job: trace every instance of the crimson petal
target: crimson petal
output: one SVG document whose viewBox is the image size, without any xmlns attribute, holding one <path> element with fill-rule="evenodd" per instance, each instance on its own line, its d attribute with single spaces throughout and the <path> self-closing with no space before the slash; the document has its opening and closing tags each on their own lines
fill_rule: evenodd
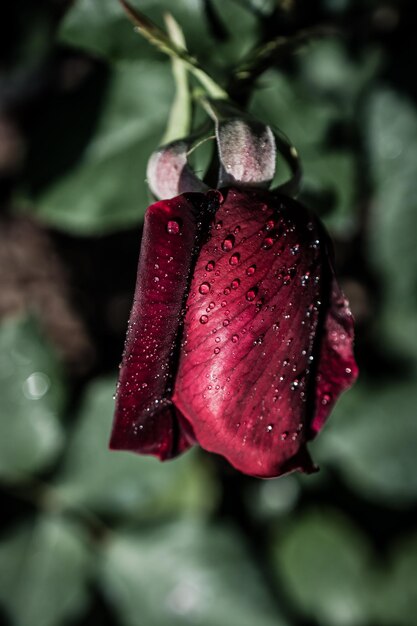
<svg viewBox="0 0 417 626">
<path fill-rule="evenodd" d="M 358 371 L 353 352 L 353 338 L 354 334 L 353 319 L 348 303 L 333 274 L 331 289 L 330 304 L 325 321 L 317 371 L 316 405 L 314 418 L 312 422 L 310 435 L 311 439 L 317 434 L 324 424 L 340 394 L 354 383 L 358 375 Z"/>
<path fill-rule="evenodd" d="M 259 190 L 224 189 L 226 199 L 217 212 L 210 239 L 203 247 L 197 261 L 187 303 L 182 349 L 173 398 L 175 404 L 190 423 L 198 441 L 203 448 L 225 456 L 237 469 L 254 476 L 273 477 L 297 469 L 308 472 L 315 470 L 306 448 L 314 409 L 311 399 L 315 392 L 314 385 L 321 341 L 321 330 L 326 311 L 331 271 L 325 234 L 317 223 L 301 205 L 291 199 Z"/>
<path fill-rule="evenodd" d="M 111 449 L 124 449 L 139 453 L 153 454 L 162 459 L 170 458 L 190 446 L 189 438 L 181 427 L 177 412 L 170 399 L 176 366 L 175 355 L 180 332 L 187 287 L 191 274 L 194 250 L 198 236 L 200 215 L 210 204 L 210 197 L 199 193 L 190 193 L 165 201 L 158 202 L 149 207 L 146 213 L 133 307 L 131 313 L 116 397 L 115 417 L 110 444 Z"/>
</svg>

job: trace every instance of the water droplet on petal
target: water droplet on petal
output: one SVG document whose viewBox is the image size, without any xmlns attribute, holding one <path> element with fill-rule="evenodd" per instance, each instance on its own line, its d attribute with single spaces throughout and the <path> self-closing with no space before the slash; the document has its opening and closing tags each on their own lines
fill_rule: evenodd
<svg viewBox="0 0 417 626">
<path fill-rule="evenodd" d="M 265 229 L 268 231 L 273 229 L 275 225 L 275 224 L 274 220 L 269 220 L 266 222 Z"/>
<path fill-rule="evenodd" d="M 256 298 L 257 292 L 257 288 L 255 287 L 256 288 L 249 289 L 246 294 L 246 298 L 248 301 L 252 301 Z"/>
<path fill-rule="evenodd" d="M 200 318 L 200 323 L 202 324 L 206 324 L 208 321 L 208 316 L 206 315 L 202 315 Z"/>
<path fill-rule="evenodd" d="M 215 262 L 213 261 L 209 261 L 206 266 L 206 271 L 213 271 L 213 270 L 215 266 Z"/>
<path fill-rule="evenodd" d="M 229 264 L 233 266 L 237 265 L 239 262 L 240 258 L 240 254 L 239 253 L 235 253 L 230 257 L 229 262 Z"/>
<path fill-rule="evenodd" d="M 170 234 L 178 234 L 180 231 L 180 226 L 178 222 L 174 220 L 170 220 L 167 224 L 167 232 Z"/>
<path fill-rule="evenodd" d="M 294 379 L 291 384 L 290 387 L 291 390 L 294 391 L 299 387 L 299 381 L 298 379 Z"/>
<path fill-rule="evenodd" d="M 299 244 L 295 244 L 297 245 L 292 246 L 290 250 L 292 255 L 295 255 L 299 253 L 300 249 L 300 245 Z"/>
<path fill-rule="evenodd" d="M 231 284 L 232 289 L 236 290 L 239 286 L 240 284 L 240 280 L 237 278 L 233 280 Z"/>
<path fill-rule="evenodd" d="M 281 436 L 281 440 L 284 441 L 288 438 L 288 433 L 289 435 L 288 431 L 283 431 L 285 432 L 282 432 Z"/>
<path fill-rule="evenodd" d="M 266 431 L 268 432 L 272 432 L 273 428 L 273 425 L 272 424 L 268 424 L 266 427 Z"/>
<path fill-rule="evenodd" d="M 266 238 L 265 238 L 263 243 L 262 246 L 263 249 L 270 249 L 273 245 L 274 242 L 272 238 L 268 237 Z"/>
<path fill-rule="evenodd" d="M 247 267 L 246 274 L 249 276 L 253 275 L 255 273 L 256 269 L 256 265 L 253 265 L 248 268 Z"/>
<path fill-rule="evenodd" d="M 210 291 L 210 287 L 209 283 L 205 282 L 201 284 L 199 288 L 199 292 L 202 294 L 206 294 Z"/>
<path fill-rule="evenodd" d="M 321 403 L 324 407 L 325 406 L 330 402 L 331 398 L 332 397 L 328 394 L 324 394 L 322 398 Z"/>
<path fill-rule="evenodd" d="M 233 343 L 237 343 L 239 340 L 239 336 L 236 334 L 234 334 L 231 338 L 231 339 Z"/>
<path fill-rule="evenodd" d="M 228 235 L 224 240 L 222 244 L 222 247 L 223 251 L 230 251 L 234 246 L 235 241 L 235 237 L 232 235 Z"/>
<path fill-rule="evenodd" d="M 220 350 L 219 346 L 218 348 L 217 346 L 214 350 L 214 354 L 217 354 L 215 355 L 219 354 Z"/>
</svg>

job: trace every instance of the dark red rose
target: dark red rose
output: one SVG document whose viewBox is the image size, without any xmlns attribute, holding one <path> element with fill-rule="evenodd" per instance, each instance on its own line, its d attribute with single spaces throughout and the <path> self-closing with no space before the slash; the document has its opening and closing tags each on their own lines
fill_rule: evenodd
<svg viewBox="0 0 417 626">
<path fill-rule="evenodd" d="M 183 194 L 154 204 L 147 210 L 135 294 L 117 393 L 115 418 L 110 447 L 155 455 L 162 459 L 172 458 L 196 442 L 207 450 L 222 455 L 241 472 L 260 477 L 274 477 L 296 469 L 308 472 L 315 470 L 305 445 L 321 428 L 339 394 L 355 381 L 357 370 L 352 350 L 353 322 L 347 303 L 334 277 L 331 244 L 321 224 L 298 202 L 280 194 L 259 189 L 229 187 L 217 192 Z"/>
</svg>

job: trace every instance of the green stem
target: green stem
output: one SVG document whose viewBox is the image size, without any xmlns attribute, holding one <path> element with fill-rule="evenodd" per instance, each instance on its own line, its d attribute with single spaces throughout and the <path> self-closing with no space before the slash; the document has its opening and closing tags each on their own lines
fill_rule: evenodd
<svg viewBox="0 0 417 626">
<path fill-rule="evenodd" d="M 217 99 L 227 99 L 228 95 L 226 91 L 219 86 L 201 67 L 195 58 L 190 55 L 187 50 L 177 45 L 155 24 L 140 12 L 132 7 L 126 0 L 119 0 L 128 17 L 134 25 L 137 31 L 162 52 L 175 59 L 181 61 L 191 74 L 193 74 L 210 96 Z"/>
</svg>

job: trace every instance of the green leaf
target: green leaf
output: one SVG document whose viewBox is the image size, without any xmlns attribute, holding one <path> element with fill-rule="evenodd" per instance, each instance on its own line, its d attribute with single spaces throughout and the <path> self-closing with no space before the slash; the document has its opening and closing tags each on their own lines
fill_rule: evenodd
<svg viewBox="0 0 417 626">
<path fill-rule="evenodd" d="M 279 128 L 285 133 L 300 152 L 302 157 L 307 156 L 312 150 L 317 149 L 317 144 L 323 140 L 330 123 L 338 118 L 339 114 L 337 107 L 329 102 L 317 102 L 300 83 L 275 70 L 270 70 L 263 75 L 259 88 L 254 94 L 250 106 L 251 112 L 263 122 Z"/>
<path fill-rule="evenodd" d="M 333 232 L 340 233 L 346 237 L 346 233 L 354 227 L 355 217 L 352 210 L 355 199 L 355 159 L 352 153 L 347 151 L 324 150 L 317 153 L 316 158 L 307 158 L 303 163 L 305 173 L 303 178 L 302 191 L 320 192 L 329 194 L 335 198 L 336 204 L 335 209 L 323 218 L 328 228 Z M 320 206 L 316 208 L 320 212 Z"/>
<path fill-rule="evenodd" d="M 375 610 L 376 614 L 375 623 L 391 625 L 396 624 L 400 626 L 417 626 L 417 580 L 416 576 L 417 566 L 417 533 L 412 535 L 404 538 L 393 547 L 385 570 L 380 577 L 380 583 L 377 588 L 377 593 L 375 599 Z"/>
<path fill-rule="evenodd" d="M 98 5 L 91 0 L 76 0 L 72 5 L 61 24 L 59 38 L 63 42 L 106 57 L 111 60 L 155 58 L 163 58 L 151 45 L 135 32 L 126 15 L 117 0 L 102 0 Z M 191 51 L 200 46 L 207 40 L 208 32 L 205 24 L 203 4 L 202 0 L 178 0 L 171 2 L 164 0 L 141 0 L 135 4 L 149 18 L 163 26 L 163 13 L 169 11 L 175 18 L 184 30 L 187 44 Z"/>
<path fill-rule="evenodd" d="M 88 598 L 86 586 L 86 580 L 88 573 L 88 555 L 84 543 L 84 539 L 77 527 L 58 517 L 44 516 L 32 525 L 28 523 L 13 530 L 11 534 L 3 538 L 0 548 L 0 600 L 13 620 L 14 626 L 57 626 L 63 622 L 80 614 L 84 609 Z"/>
<path fill-rule="evenodd" d="M 218 20 L 224 33 L 224 38 L 222 41 L 210 42 L 206 49 L 201 51 L 202 58 L 207 57 L 205 60 L 208 65 L 211 63 L 213 67 L 224 68 L 225 72 L 230 72 L 230 66 L 236 64 L 254 48 L 258 43 L 260 36 L 260 21 L 259 17 L 250 6 L 244 6 L 249 3 L 237 2 L 230 0 L 211 0 L 212 9 Z"/>
<path fill-rule="evenodd" d="M 216 489 L 208 469 L 194 450 L 171 462 L 162 463 L 153 457 L 135 455 L 131 453 L 110 451 L 108 445 L 114 407 L 113 396 L 116 385 L 114 380 L 102 379 L 91 384 L 85 397 L 73 436 L 69 443 L 63 469 L 54 484 L 68 503 L 116 515 L 133 515 L 144 519 L 181 513 L 203 513 L 211 510 L 216 500 Z"/>
<path fill-rule="evenodd" d="M 293 603 L 294 607 L 323 626 L 357 626 L 368 623 L 368 618 L 370 602 L 371 582 L 368 558 L 368 547 L 356 529 L 332 510 L 309 513 L 296 521 L 292 520 L 287 529 L 275 544 L 273 554 L 280 584 L 284 585 Z"/>
<path fill-rule="evenodd" d="M 282 626 L 284 622 L 267 592 L 259 574 L 253 565 L 237 534 L 229 529 L 197 523 L 183 522 L 148 531 L 141 535 L 122 533 L 115 537 L 106 545 L 102 566 L 102 582 L 105 592 L 116 608 L 125 626 L 137 626 L 139 620 L 148 626 L 182 626 L 186 624 L 206 626 Z"/>
<path fill-rule="evenodd" d="M 264 75 L 260 89 L 254 94 L 250 107 L 252 113 L 260 120 L 282 130 L 299 153 L 303 170 L 302 188 L 305 193 L 330 193 L 335 199 L 335 206 L 333 212 L 327 219 L 328 226 L 334 231 L 343 232 L 354 223 L 354 216 L 352 212 L 354 196 L 354 157 L 349 151 L 336 151 L 326 147 L 327 134 L 331 125 L 340 118 L 340 112 L 334 103 L 329 100 L 319 100 L 312 95 L 302 82 L 289 78 L 274 70 L 270 70 Z M 278 155 L 277 175 L 275 183 L 281 182 L 287 175 L 282 156 Z"/>
<path fill-rule="evenodd" d="M 381 87 L 372 94 L 367 104 L 364 127 L 375 191 L 370 214 L 368 242 L 370 257 L 384 281 L 386 309 L 383 313 L 382 325 L 385 336 L 393 344 L 417 356 L 417 293 L 415 287 L 415 277 L 417 273 L 417 241 L 415 223 L 417 211 L 417 114 L 412 103 L 402 96 L 387 88 Z"/>
<path fill-rule="evenodd" d="M 159 145 L 173 93 L 173 83 L 168 65 L 157 62 L 122 63 L 114 68 L 95 134 L 77 164 L 63 175 L 51 183 L 34 199 L 36 215 L 45 222 L 63 230 L 80 234 L 98 234 L 131 226 L 140 222 L 149 203 L 149 197 L 145 177 L 147 161 L 152 151 Z M 63 134 L 63 141 L 72 139 Z"/>
<path fill-rule="evenodd" d="M 3 322 L 0 328 L 0 393 L 1 397 L 0 418 L 0 476 L 8 480 L 14 480 L 43 468 L 55 458 L 63 443 L 63 434 L 59 420 L 64 401 L 62 380 L 56 358 L 33 322 L 27 319 L 10 319 Z"/>
<path fill-rule="evenodd" d="M 354 60 L 349 54 L 346 46 L 341 39 L 327 37 L 319 40 L 313 41 L 302 50 L 298 58 L 302 78 L 305 83 L 313 92 L 315 96 L 323 98 L 330 97 L 335 98 L 344 109 L 346 113 L 354 113 L 353 104 L 375 74 L 380 64 L 380 54 L 375 50 L 362 50 L 361 57 Z"/>
<path fill-rule="evenodd" d="M 417 459 L 415 443 L 417 439 L 417 422 L 415 418 L 415 408 L 417 404 L 417 388 L 414 381 L 398 383 L 391 382 L 390 386 L 370 385 L 360 381 L 351 390 L 343 395 L 336 406 L 328 425 L 312 447 L 313 455 L 319 465 L 331 464 L 337 467 L 347 484 L 371 501 L 402 505 L 417 499 Z"/>
</svg>

